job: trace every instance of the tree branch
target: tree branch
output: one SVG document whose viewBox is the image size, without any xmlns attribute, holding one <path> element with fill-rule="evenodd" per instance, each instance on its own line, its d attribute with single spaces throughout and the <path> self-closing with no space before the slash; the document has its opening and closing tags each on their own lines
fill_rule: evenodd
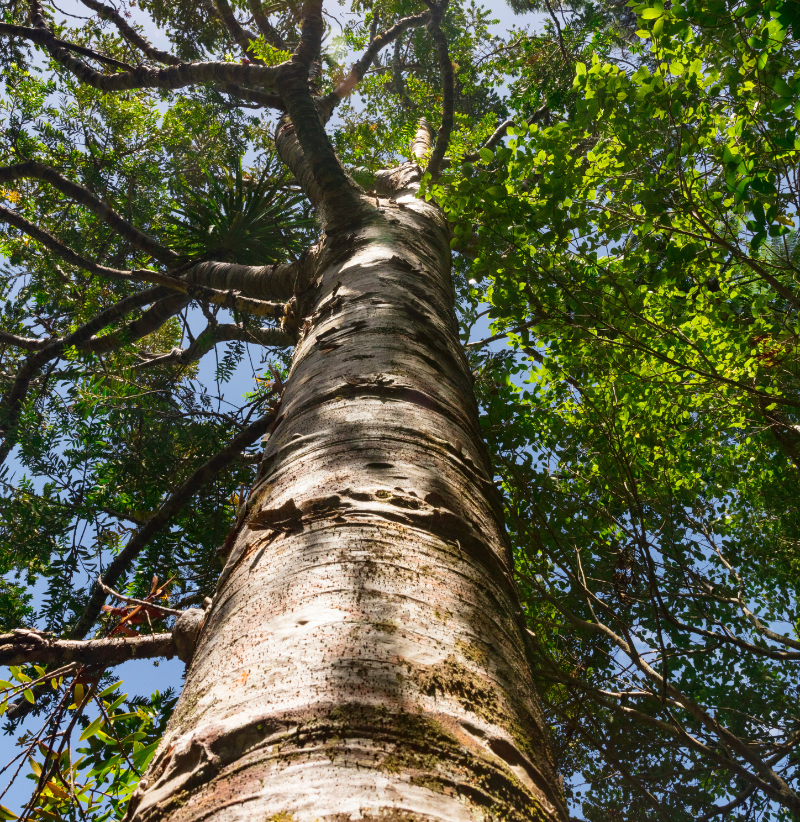
<svg viewBox="0 0 800 822">
<path fill-rule="evenodd" d="M 259 0 L 248 0 L 248 5 L 258 28 L 268 43 L 277 48 L 283 50 L 287 50 L 287 45 L 277 30 L 271 24 L 264 13 L 261 4 Z"/>
<path fill-rule="evenodd" d="M 223 291 L 237 290 L 252 298 L 270 300 L 288 300 L 307 288 L 313 279 L 318 249 L 314 247 L 302 253 L 298 262 L 268 265 L 261 267 L 215 262 L 200 263 L 192 267 L 184 276 L 188 282 L 200 284 Z"/>
<path fill-rule="evenodd" d="M 796 813 L 800 810 L 800 798 L 780 775 L 751 751 L 745 743 L 709 714 L 707 710 L 679 690 L 658 673 L 641 656 L 631 642 L 625 640 L 601 622 L 590 622 L 579 617 L 535 581 L 528 578 L 546 600 L 554 605 L 574 625 L 604 635 L 625 653 L 635 666 L 661 691 L 707 730 L 712 732 L 724 744 L 737 754 L 752 767 L 756 774 L 752 774 L 732 759 L 727 765 L 749 781 L 758 779 L 760 789 L 776 801 Z M 680 733 L 683 741 L 689 741 L 696 747 L 700 746 L 707 755 L 713 755 L 712 750 L 684 732 L 671 728 L 668 723 L 648 717 L 649 724 L 655 723 L 672 733 Z M 614 706 L 616 710 L 644 717 L 648 716 L 623 706 Z M 608 607 L 587 589 L 583 590 L 599 607 Z"/>
<path fill-rule="evenodd" d="M 110 268 L 91 261 L 78 254 L 50 234 L 14 212 L 0 206 L 0 220 L 15 226 L 70 263 L 91 273 L 117 280 L 154 283 L 187 295 L 191 298 L 264 317 L 278 318 L 284 313 L 284 304 L 255 299 L 244 296 L 235 291 L 221 291 L 174 276 L 166 275 L 147 269 L 122 270 Z"/>
<path fill-rule="evenodd" d="M 486 141 L 481 148 L 493 150 L 505 136 L 509 128 L 515 125 L 514 121 L 509 119 L 503 122 Z M 549 106 L 543 105 L 532 114 L 526 121 L 528 125 L 532 125 L 540 120 L 549 116 Z M 480 150 L 464 157 L 460 162 L 476 162 L 480 157 Z"/>
<path fill-rule="evenodd" d="M 427 24 L 431 19 L 431 12 L 425 12 L 404 18 L 382 33 L 372 39 L 367 49 L 359 60 L 354 63 L 348 75 L 328 97 L 334 98 L 332 108 L 351 93 L 369 69 L 378 53 L 386 46 L 398 39 L 406 30 Z"/>
<path fill-rule="evenodd" d="M 163 657 L 172 658 L 177 652 L 171 633 L 148 635 L 135 637 L 113 638 L 85 641 L 60 640 L 35 632 L 18 630 L 11 634 L 0 635 L 0 665 L 19 665 L 32 663 L 55 664 L 79 663 L 107 667 L 135 659 Z"/>
<path fill-rule="evenodd" d="M 32 338 L 22 337 L 0 329 L 0 344 L 3 344 L 29 351 L 38 351 L 48 345 L 51 340 L 47 338 Z"/>
<path fill-rule="evenodd" d="M 177 314 L 190 302 L 191 298 L 182 294 L 172 294 L 157 301 L 137 319 L 114 332 L 103 336 L 94 336 L 88 341 L 79 347 L 79 350 L 91 353 L 107 353 L 117 349 L 124 345 L 135 342 L 153 333 L 164 325 L 166 321 Z"/>
<path fill-rule="evenodd" d="M 552 8 L 549 0 L 544 0 L 545 5 L 551 18 L 555 25 L 562 55 L 567 63 L 569 62 L 569 57 L 564 43 L 561 26 Z"/>
<path fill-rule="evenodd" d="M 133 67 L 123 62 L 102 55 L 89 48 L 68 42 L 55 37 L 49 30 L 45 29 L 32 28 L 5 23 L 0 23 L 0 34 L 7 34 L 26 39 L 37 45 L 41 45 L 50 48 L 57 48 L 61 50 L 68 50 L 102 62 L 108 65 L 126 70 L 133 70 Z"/>
<path fill-rule="evenodd" d="M 443 95 L 442 108 L 442 120 L 437 136 L 436 143 L 425 171 L 435 179 L 439 175 L 446 152 L 448 148 L 454 122 L 454 110 L 455 84 L 453 68 L 449 53 L 447 40 L 439 25 L 438 19 L 435 15 L 427 27 L 435 43 L 442 80 Z"/>
<path fill-rule="evenodd" d="M 131 26 L 125 20 L 113 7 L 105 5 L 97 0 L 80 0 L 84 5 L 98 13 L 101 18 L 111 20 L 125 39 L 151 59 L 169 65 L 178 65 L 182 63 L 180 59 L 168 52 L 162 51 L 156 48 L 144 37 Z"/>
<path fill-rule="evenodd" d="M 168 526 L 170 521 L 191 499 L 201 488 L 234 461 L 238 460 L 241 452 L 264 434 L 272 423 L 276 415 L 276 410 L 270 410 L 265 416 L 252 423 L 237 435 L 219 452 L 193 472 L 165 501 L 159 508 L 129 539 L 126 545 L 109 564 L 102 578 L 104 586 L 114 587 L 151 539 Z M 82 639 L 91 628 L 101 611 L 106 595 L 99 585 L 95 584 L 85 608 L 70 633 L 71 639 Z"/>
<path fill-rule="evenodd" d="M 74 57 L 65 48 L 47 45 L 48 50 L 53 58 L 77 77 L 80 82 L 105 92 L 150 88 L 175 89 L 202 83 L 226 83 L 253 84 L 266 87 L 273 86 L 280 75 L 285 64 L 274 66 L 245 65 L 233 63 L 209 61 L 186 63 L 159 69 L 142 66 L 116 74 L 105 74 L 96 71 Z M 35 28 L 49 33 L 49 29 L 39 0 L 31 0 L 31 17 Z"/>
<path fill-rule="evenodd" d="M 118 600 L 130 604 L 155 609 L 168 615 L 179 616 L 184 612 L 181 610 L 173 609 L 151 602 L 124 595 L 104 584 L 101 577 L 98 576 L 97 583 L 105 594 L 113 596 Z"/>
<path fill-rule="evenodd" d="M 178 254 L 162 245 L 152 238 L 146 235 L 119 215 L 116 211 L 103 202 L 85 187 L 71 181 L 52 168 L 31 159 L 30 161 L 0 168 L 0 183 L 13 182 L 20 179 L 37 179 L 46 182 L 74 201 L 90 210 L 115 230 L 117 234 L 130 241 L 133 245 L 161 262 L 168 263 L 178 259 Z"/>
<path fill-rule="evenodd" d="M 254 343 L 269 347 L 290 347 L 295 341 L 292 335 L 278 328 L 265 327 L 250 329 L 234 324 L 220 324 L 208 326 L 186 349 L 176 348 L 169 352 L 159 355 L 148 355 L 146 360 L 137 368 L 143 369 L 165 365 L 176 365 L 185 366 L 200 359 L 219 343 L 234 340 Z"/>
<path fill-rule="evenodd" d="M 217 91 L 226 93 L 238 97 L 242 100 L 260 107 L 266 107 L 285 112 L 286 108 L 280 95 L 243 87 L 235 83 L 229 83 L 223 86 L 214 86 Z"/>
<path fill-rule="evenodd" d="M 291 118 L 291 127 L 302 152 L 302 161 L 293 147 L 288 122 L 279 128 L 280 135 L 276 133 L 276 146 L 282 159 L 292 170 L 301 186 L 317 207 L 324 226 L 336 225 L 341 226 L 357 218 L 362 210 L 358 187 L 346 173 L 325 131 L 317 105 L 312 96 L 308 81 L 309 68 L 318 57 L 322 34 L 324 29 L 321 10 L 321 0 L 310 0 L 304 5 L 301 41 L 290 62 L 284 65 L 275 83 Z"/>
<path fill-rule="evenodd" d="M 252 32 L 245 30 L 238 21 L 230 5 L 227 0 L 213 0 L 219 17 L 235 41 L 250 60 L 263 66 L 263 62 L 252 50 L 250 44 L 250 40 L 256 40 L 258 36 Z"/>
</svg>

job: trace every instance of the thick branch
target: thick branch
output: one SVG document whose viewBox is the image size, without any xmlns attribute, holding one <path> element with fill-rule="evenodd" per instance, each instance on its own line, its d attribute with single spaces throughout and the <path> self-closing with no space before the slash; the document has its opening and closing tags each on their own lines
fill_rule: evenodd
<svg viewBox="0 0 800 822">
<path fill-rule="evenodd" d="M 138 282 L 150 282 L 187 295 L 191 298 L 264 317 L 278 318 L 284 313 L 284 304 L 264 301 L 243 296 L 235 291 L 221 291 L 191 282 L 186 279 L 168 275 L 146 269 L 136 269 L 129 271 L 110 268 L 91 261 L 78 254 L 50 234 L 14 212 L 0 206 L 0 221 L 4 221 L 18 228 L 33 238 L 68 262 L 91 273 L 119 280 Z"/>
<path fill-rule="evenodd" d="M 229 83 L 223 86 L 215 86 L 215 90 L 235 96 L 246 102 L 262 107 L 272 108 L 280 111 L 285 112 L 286 108 L 280 95 L 243 87 L 235 83 Z"/>
<path fill-rule="evenodd" d="M 454 122 L 454 111 L 455 85 L 453 68 L 449 53 L 447 40 L 437 21 L 433 21 L 427 26 L 435 43 L 442 80 L 442 118 L 435 146 L 425 171 L 435 178 L 439 175 L 449 144 Z"/>
<path fill-rule="evenodd" d="M 318 57 L 322 34 L 324 29 L 321 11 L 321 0 L 310 0 L 304 7 L 301 41 L 289 64 L 283 67 L 277 79 L 276 86 L 284 101 L 302 154 L 302 163 L 295 150 L 293 157 L 286 157 L 286 150 L 292 147 L 287 123 L 282 128 L 284 140 L 275 142 L 281 157 L 288 164 L 313 203 L 316 193 L 322 224 L 328 226 L 334 223 L 340 226 L 357 218 L 361 211 L 361 204 L 357 194 L 358 188 L 345 172 L 323 126 L 318 108 L 309 89 L 308 76 L 310 66 Z"/>
<path fill-rule="evenodd" d="M 0 344 L 8 345 L 25 350 L 32 351 L 36 351 L 40 350 L 46 346 L 52 341 L 47 338 L 30 338 L 24 337 L 0 330 Z"/>
<path fill-rule="evenodd" d="M 259 0 L 248 0 L 248 5 L 257 26 L 262 35 L 265 37 L 266 41 L 276 48 L 283 50 L 287 49 L 287 45 L 277 30 L 273 27 L 264 13 L 261 4 Z"/>
<path fill-rule="evenodd" d="M 156 302 L 137 319 L 110 334 L 92 337 L 88 342 L 78 348 L 82 351 L 93 353 L 105 353 L 115 350 L 123 345 L 135 342 L 153 333 L 164 325 L 166 321 L 177 314 L 190 302 L 191 298 L 181 294 L 173 294 Z"/>
<path fill-rule="evenodd" d="M 263 61 L 253 52 L 250 45 L 250 41 L 257 39 L 257 35 L 252 32 L 245 30 L 238 21 L 229 3 L 225 0 L 214 0 L 218 15 L 234 40 L 245 53 L 249 59 L 263 65 Z"/>
<path fill-rule="evenodd" d="M 32 28 L 5 23 L 0 23 L 0 34 L 6 34 L 26 39 L 37 45 L 42 45 L 49 48 L 58 48 L 63 51 L 68 50 L 102 62 L 108 65 L 126 70 L 132 70 L 132 66 L 100 54 L 91 49 L 56 38 L 49 30 Z"/>
<path fill-rule="evenodd" d="M 322 194 L 304 154 L 297 136 L 295 128 L 289 117 L 284 117 L 279 120 L 276 130 L 275 139 L 276 150 L 281 160 L 289 169 L 300 187 L 315 208 L 321 204 Z"/>
<path fill-rule="evenodd" d="M 275 418 L 275 411 L 271 410 L 268 414 L 251 424 L 237 435 L 220 451 L 189 476 L 167 499 L 160 507 L 129 539 L 126 545 L 110 563 L 103 575 L 103 585 L 114 587 L 148 543 L 169 524 L 172 519 L 202 487 L 233 462 L 239 459 L 239 454 L 265 433 Z M 100 614 L 106 595 L 100 587 L 95 584 L 84 611 L 69 634 L 72 639 L 81 639 L 86 635 Z"/>
<path fill-rule="evenodd" d="M 174 89 L 202 83 L 222 84 L 235 83 L 248 85 L 273 86 L 281 72 L 283 64 L 273 67 L 209 61 L 188 63 L 157 69 L 144 66 L 114 74 L 105 74 L 95 71 L 64 48 L 47 44 L 48 51 L 54 59 L 71 72 L 83 83 L 104 92 L 149 88 Z M 33 0 L 31 4 L 31 15 L 34 28 L 49 33 L 49 28 L 39 1 Z"/>
<path fill-rule="evenodd" d="M 261 267 L 215 262 L 201 263 L 191 268 L 184 277 L 187 281 L 224 291 L 237 290 L 252 298 L 270 300 L 288 300 L 307 287 L 313 278 L 316 256 L 313 250 L 304 253 L 298 262 L 269 265 Z"/>
<path fill-rule="evenodd" d="M 27 162 L 0 168 L 0 184 L 30 178 L 42 180 L 55 188 L 63 194 L 91 211 L 103 220 L 118 234 L 128 240 L 136 247 L 163 263 L 173 262 L 178 256 L 175 252 L 165 247 L 152 238 L 146 235 L 119 215 L 116 211 L 103 202 L 85 187 L 71 181 L 52 168 L 33 160 Z"/>
<path fill-rule="evenodd" d="M 151 59 L 169 65 L 179 65 L 182 61 L 170 53 L 157 49 L 144 37 L 125 21 L 123 17 L 113 8 L 95 0 L 80 0 L 84 5 L 98 13 L 101 18 L 111 20 L 125 39 Z"/>
<path fill-rule="evenodd" d="M 31 631 L 16 631 L 11 634 L 0 635 L 0 665 L 19 665 L 32 663 L 55 664 L 79 663 L 107 667 L 135 659 L 163 657 L 172 658 L 177 652 L 170 633 L 133 637 L 113 638 L 85 641 L 59 640 Z"/>
</svg>

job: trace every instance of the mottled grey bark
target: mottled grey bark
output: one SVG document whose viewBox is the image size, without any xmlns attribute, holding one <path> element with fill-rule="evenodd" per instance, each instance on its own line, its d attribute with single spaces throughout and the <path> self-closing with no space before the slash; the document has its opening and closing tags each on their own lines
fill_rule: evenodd
<svg viewBox="0 0 800 822">
<path fill-rule="evenodd" d="M 410 164 L 380 178 L 382 191 L 401 184 L 392 196 L 361 195 L 347 230 L 328 230 L 315 263 L 315 283 L 297 309 L 302 320 L 291 372 L 240 527 L 229 539 L 230 554 L 188 670 L 185 688 L 161 745 L 130 806 L 129 820 L 303 822 L 326 819 L 449 820 L 565 820 L 566 815 L 530 673 L 523 620 L 512 575 L 512 558 L 490 464 L 482 439 L 469 369 L 457 335 L 447 225 L 437 206 L 415 198 L 418 169 Z"/>
</svg>

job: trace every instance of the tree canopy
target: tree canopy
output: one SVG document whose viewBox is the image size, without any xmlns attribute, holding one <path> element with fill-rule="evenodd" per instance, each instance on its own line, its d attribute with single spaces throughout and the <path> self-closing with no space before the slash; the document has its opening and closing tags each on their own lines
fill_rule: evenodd
<svg viewBox="0 0 800 822">
<path fill-rule="evenodd" d="M 668 3 L 511 3 L 515 13 L 539 12 L 498 35 L 491 8 L 454 0 L 437 17 L 425 3 L 381 0 L 328 9 L 330 26 L 311 85 L 337 154 L 354 183 L 369 189 L 379 168 L 408 157 L 421 117 L 438 133 L 422 188 L 449 216 L 462 333 L 514 545 L 517 578 L 538 656 L 536 673 L 572 815 L 587 820 L 798 819 L 800 627 L 797 556 L 800 529 L 799 217 L 800 11 L 790 0 L 690 0 Z M 302 164 L 287 169 L 277 159 L 274 69 L 302 47 L 300 4 L 138 2 L 136 19 L 94 0 L 77 7 L 15 3 L 4 8 L 0 205 L 3 303 L 0 330 L 3 445 L 0 506 L 0 662 L 13 665 L 0 693 L 6 733 L 17 736 L 7 780 L 31 769 L 33 793 L 25 809 L 1 810 L 6 818 L 102 820 L 120 818 L 174 706 L 174 693 L 129 695 L 109 667 L 30 662 L 21 644 L 167 634 L 176 612 L 211 595 L 222 565 L 220 552 L 255 475 L 258 440 L 277 411 L 298 321 L 287 284 L 285 304 L 252 290 L 256 267 L 280 285 L 303 277 L 304 249 L 319 233 L 311 204 L 299 189 Z M 105 606 L 98 574 L 109 588 L 140 601 Z M 225 388 L 236 373 L 252 383 L 241 398 Z M 472 333 L 482 316 L 491 322 L 487 337 Z"/>
</svg>

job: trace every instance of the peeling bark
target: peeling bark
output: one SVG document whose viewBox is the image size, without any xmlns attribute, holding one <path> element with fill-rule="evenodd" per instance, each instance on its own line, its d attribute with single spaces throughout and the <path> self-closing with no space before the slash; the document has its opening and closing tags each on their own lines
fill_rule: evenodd
<svg viewBox="0 0 800 822">
<path fill-rule="evenodd" d="M 187 672 L 186 685 L 160 747 L 129 807 L 129 821 L 342 820 L 563 820 L 567 818 L 529 668 L 524 622 L 512 575 L 512 556 L 490 462 L 482 439 L 470 373 L 457 333 L 446 221 L 437 206 L 415 198 L 419 167 L 409 164 L 381 175 L 380 188 L 393 196 L 358 195 L 352 210 L 329 225 L 316 262 L 316 286 L 297 307 L 302 320 L 292 367 L 252 490 Z"/>
</svg>

